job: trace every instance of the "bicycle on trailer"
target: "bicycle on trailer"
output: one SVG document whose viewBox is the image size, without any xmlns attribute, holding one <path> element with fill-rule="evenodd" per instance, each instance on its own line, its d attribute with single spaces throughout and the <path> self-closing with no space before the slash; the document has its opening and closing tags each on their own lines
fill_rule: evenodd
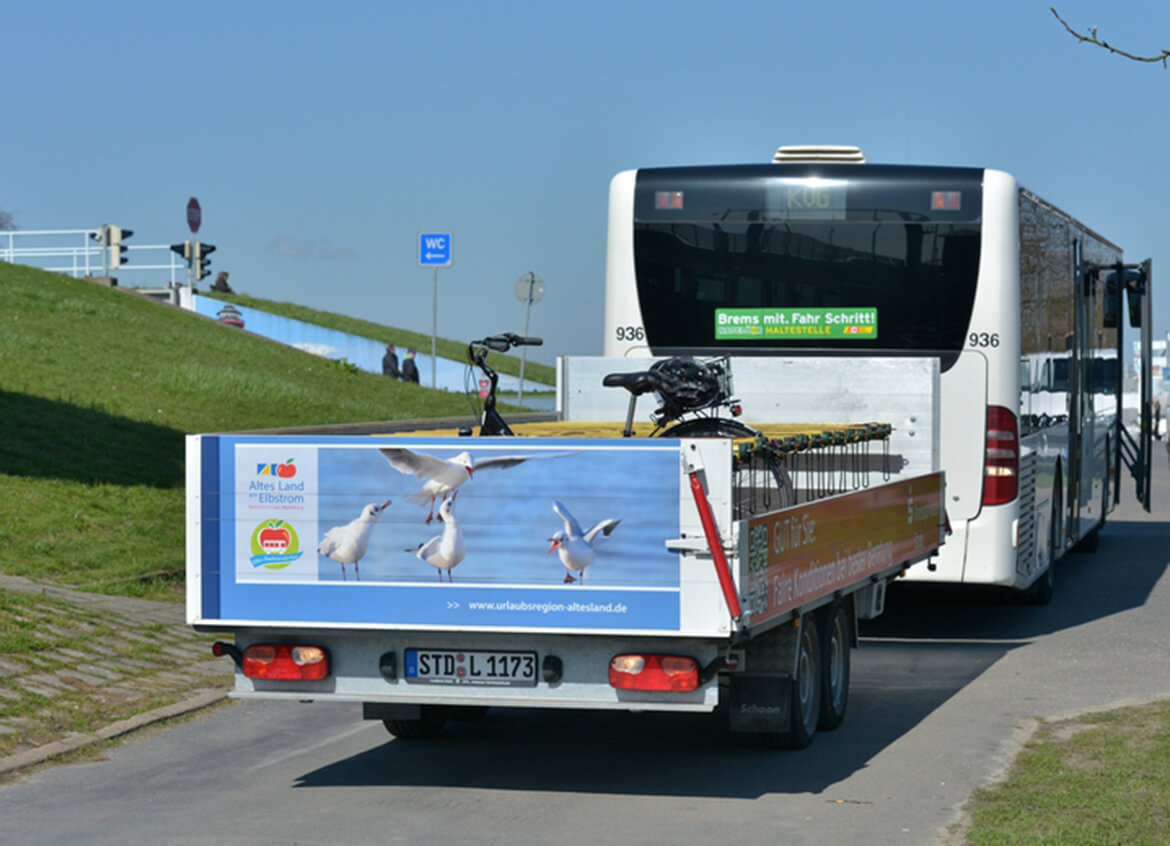
<svg viewBox="0 0 1170 846">
<path fill-rule="evenodd" d="M 469 342 L 467 348 L 469 382 L 474 373 L 472 368 L 477 368 L 488 381 L 488 389 L 483 398 L 482 409 L 477 409 L 473 398 L 479 386 L 468 385 L 466 391 L 472 409 L 480 419 L 480 436 L 500 435 L 513 436 L 513 432 L 497 409 L 498 373 L 486 362 L 490 351 L 505 353 L 514 347 L 525 346 L 539 346 L 543 344 L 542 338 L 521 336 L 515 333 L 504 333 L 486 337 L 482 339 Z"/>
<path fill-rule="evenodd" d="M 655 426 L 649 436 L 671 438 L 716 437 L 752 440 L 738 446 L 735 453 L 736 472 L 744 474 L 747 484 L 739 486 L 747 499 L 736 504 L 737 510 L 754 513 L 763 508 L 783 507 L 795 503 L 795 489 L 782 457 L 763 433 L 735 419 L 743 412 L 733 394 L 730 360 L 727 356 L 699 359 L 689 356 L 678 356 L 656 362 L 648 370 L 607 374 L 603 379 L 603 386 L 625 388 L 630 394 L 623 436 L 633 437 L 633 425 L 638 397 L 652 393 L 658 398 L 659 406 L 650 416 Z"/>
</svg>

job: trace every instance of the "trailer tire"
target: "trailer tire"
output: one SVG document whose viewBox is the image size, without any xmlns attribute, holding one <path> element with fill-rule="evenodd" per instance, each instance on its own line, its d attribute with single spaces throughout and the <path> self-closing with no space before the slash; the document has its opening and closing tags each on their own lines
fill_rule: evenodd
<svg viewBox="0 0 1170 846">
<path fill-rule="evenodd" d="M 822 684 L 818 726 L 819 730 L 830 731 L 839 727 L 844 719 L 847 708 L 851 669 L 852 617 L 848 603 L 837 601 L 826 607 L 823 612 L 823 652 L 821 672 Z"/>
<path fill-rule="evenodd" d="M 447 715 L 442 707 L 423 705 L 421 709 L 421 717 L 417 719 L 395 719 L 387 718 L 382 720 L 388 732 L 400 740 L 412 740 L 433 738 L 439 735 L 447 719 Z"/>
<path fill-rule="evenodd" d="M 822 690 L 824 685 L 823 674 L 823 654 L 815 614 L 809 614 L 801 617 L 801 628 L 796 651 L 796 673 L 790 686 L 789 727 L 785 732 L 766 733 L 763 737 L 764 744 L 773 748 L 802 749 L 808 747 L 814 738 L 820 715 Z"/>
</svg>

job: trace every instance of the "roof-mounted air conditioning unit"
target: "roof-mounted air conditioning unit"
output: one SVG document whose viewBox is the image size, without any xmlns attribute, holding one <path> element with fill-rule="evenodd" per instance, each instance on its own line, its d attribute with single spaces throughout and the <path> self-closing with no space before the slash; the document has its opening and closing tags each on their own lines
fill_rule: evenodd
<svg viewBox="0 0 1170 846">
<path fill-rule="evenodd" d="M 855 146 L 831 145 L 800 145 L 796 146 L 781 146 L 775 153 L 771 163 L 779 164 L 783 163 L 814 162 L 866 163 L 866 159 L 862 150 Z"/>
</svg>

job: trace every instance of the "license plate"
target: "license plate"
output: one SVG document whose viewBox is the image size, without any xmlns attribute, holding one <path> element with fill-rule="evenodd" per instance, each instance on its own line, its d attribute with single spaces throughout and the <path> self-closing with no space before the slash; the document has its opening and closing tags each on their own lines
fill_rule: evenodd
<svg viewBox="0 0 1170 846">
<path fill-rule="evenodd" d="M 535 652 L 464 650 L 443 650 L 411 648 L 405 651 L 405 678 L 407 682 L 455 685 L 508 686 L 536 686 L 537 656 Z"/>
</svg>

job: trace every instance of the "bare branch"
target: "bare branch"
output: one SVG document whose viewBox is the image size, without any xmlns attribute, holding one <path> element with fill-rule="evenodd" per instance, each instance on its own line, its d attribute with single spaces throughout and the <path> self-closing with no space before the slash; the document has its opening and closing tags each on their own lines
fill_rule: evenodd
<svg viewBox="0 0 1170 846">
<path fill-rule="evenodd" d="M 15 230 L 16 226 L 13 217 L 10 213 L 0 209 L 0 230 Z"/>
<path fill-rule="evenodd" d="M 1138 56 L 1115 47 L 1099 38 L 1096 27 L 1090 27 L 1088 36 L 1074 30 L 1060 15 L 1054 7 L 1050 7 L 1051 12 L 1070 34 L 1080 42 L 1087 42 L 1102 47 L 1110 52 L 1138 62 L 1155 63 L 1161 63 L 1165 69 L 1170 58 L 1170 50 L 1163 49 L 1159 55 L 1153 56 Z"/>
</svg>

